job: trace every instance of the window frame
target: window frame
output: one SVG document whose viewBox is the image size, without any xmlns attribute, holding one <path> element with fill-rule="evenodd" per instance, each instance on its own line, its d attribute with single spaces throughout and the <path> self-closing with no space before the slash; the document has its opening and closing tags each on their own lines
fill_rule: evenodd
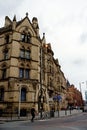
<svg viewBox="0 0 87 130">
<path fill-rule="evenodd" d="M 25 87 L 22 87 L 21 90 L 21 102 L 27 101 L 26 100 L 26 95 L 27 91 Z"/>
<path fill-rule="evenodd" d="M 29 60 L 30 58 L 30 50 L 20 49 L 20 58 L 23 59 Z"/>
<path fill-rule="evenodd" d="M 30 69 L 26 68 L 27 69 L 20 67 L 19 70 L 19 78 L 30 79 Z"/>
<path fill-rule="evenodd" d="M 26 79 L 30 79 L 30 69 L 25 69 L 25 77 Z"/>
<path fill-rule="evenodd" d="M 6 73 L 7 69 L 5 68 L 3 68 L 2 71 L 2 79 L 6 79 Z"/>
<path fill-rule="evenodd" d="M 4 55 L 4 60 L 8 59 L 8 53 L 9 55 L 8 50 L 9 49 L 5 49 L 3 53 Z"/>
<path fill-rule="evenodd" d="M 21 42 L 30 43 L 31 43 L 31 34 L 29 33 L 22 33 L 21 36 Z"/>
<path fill-rule="evenodd" d="M 19 68 L 19 76 L 20 78 L 24 78 L 24 68 Z"/>
</svg>

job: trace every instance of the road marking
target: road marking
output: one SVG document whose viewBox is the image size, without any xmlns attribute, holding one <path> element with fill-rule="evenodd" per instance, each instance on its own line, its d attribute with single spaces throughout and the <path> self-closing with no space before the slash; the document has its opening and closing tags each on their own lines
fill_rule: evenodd
<svg viewBox="0 0 87 130">
<path fill-rule="evenodd" d="M 53 119 L 42 119 L 40 120 L 37 121 L 46 121 L 55 120 Z"/>
</svg>

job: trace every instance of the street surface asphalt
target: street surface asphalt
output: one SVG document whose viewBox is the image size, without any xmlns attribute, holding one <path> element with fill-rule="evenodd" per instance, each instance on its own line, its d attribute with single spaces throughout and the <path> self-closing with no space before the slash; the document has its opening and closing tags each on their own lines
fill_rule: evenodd
<svg viewBox="0 0 87 130">
<path fill-rule="evenodd" d="M 82 112 L 84 113 L 80 113 L 64 117 L 54 118 L 40 120 L 36 120 L 32 123 L 30 120 L 22 121 L 13 121 L 5 122 L 3 121 L 0 125 L 0 130 L 87 130 L 87 112 Z"/>
</svg>

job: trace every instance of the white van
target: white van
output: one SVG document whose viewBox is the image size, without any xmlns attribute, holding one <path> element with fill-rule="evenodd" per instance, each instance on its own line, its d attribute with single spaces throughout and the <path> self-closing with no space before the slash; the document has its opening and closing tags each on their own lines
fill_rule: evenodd
<svg viewBox="0 0 87 130">
<path fill-rule="evenodd" d="M 85 105 L 84 108 L 84 112 L 87 112 L 87 105 Z"/>
</svg>

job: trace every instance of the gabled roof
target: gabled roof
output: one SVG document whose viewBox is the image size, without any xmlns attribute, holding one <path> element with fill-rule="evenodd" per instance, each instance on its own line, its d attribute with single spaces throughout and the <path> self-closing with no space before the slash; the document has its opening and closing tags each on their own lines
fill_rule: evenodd
<svg viewBox="0 0 87 130">
<path fill-rule="evenodd" d="M 27 16 L 16 23 L 18 24 L 15 26 L 18 26 L 27 18 L 30 24 L 31 24 L 31 23 L 28 17 Z"/>
<path fill-rule="evenodd" d="M 12 25 L 8 25 L 10 26 L 0 28 L 0 34 L 4 33 L 5 32 L 13 30 L 12 29 Z"/>
<path fill-rule="evenodd" d="M 23 23 L 26 18 L 29 22 L 35 33 L 36 35 L 36 32 L 33 26 L 32 25 L 31 21 L 29 19 L 27 15 L 26 17 L 17 22 L 16 27 L 20 26 L 22 23 L 22 21 Z"/>
<path fill-rule="evenodd" d="M 8 23 L 12 23 L 11 19 L 7 16 L 4 18 L 6 19 L 10 22 Z"/>
<path fill-rule="evenodd" d="M 7 31 L 12 31 L 12 25 L 13 23 L 7 15 L 5 18 L 6 19 L 8 19 L 10 23 L 10 25 L 2 27 L 1 29 L 0 27 L 0 34 L 1 34 Z M 31 22 L 28 17 L 28 15 L 25 16 L 27 17 L 25 17 L 19 21 L 16 22 L 16 27 L 20 26 L 22 23 L 22 21 L 23 23 L 25 19 L 27 19 L 32 27 L 36 35 L 36 32 L 33 27 Z M 14 22 L 14 19 L 13 20 Z"/>
</svg>

